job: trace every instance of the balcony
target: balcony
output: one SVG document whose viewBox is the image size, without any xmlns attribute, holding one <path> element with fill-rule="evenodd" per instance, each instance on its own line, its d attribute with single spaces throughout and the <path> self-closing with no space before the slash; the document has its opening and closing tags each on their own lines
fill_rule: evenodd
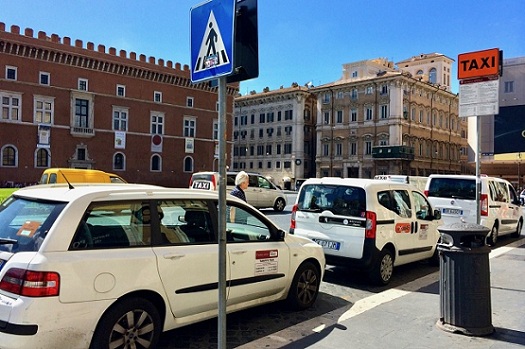
<svg viewBox="0 0 525 349">
<path fill-rule="evenodd" d="M 414 148 L 407 146 L 378 146 L 372 148 L 372 157 L 375 159 L 393 159 L 410 160 L 414 160 Z"/>
<path fill-rule="evenodd" d="M 71 135 L 79 137 L 90 138 L 95 136 L 95 130 L 92 128 L 78 127 L 72 126 L 70 130 Z"/>
</svg>

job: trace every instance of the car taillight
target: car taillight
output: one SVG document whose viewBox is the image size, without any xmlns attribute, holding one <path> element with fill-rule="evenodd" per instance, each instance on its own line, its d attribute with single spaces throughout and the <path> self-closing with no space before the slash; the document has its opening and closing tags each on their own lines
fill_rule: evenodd
<svg viewBox="0 0 525 349">
<path fill-rule="evenodd" d="M 296 227 L 296 222 L 295 218 L 296 216 L 296 212 L 298 208 L 298 204 L 294 204 L 292 208 L 292 211 L 290 224 L 290 228 L 289 230 L 290 234 L 294 234 L 294 231 Z"/>
<path fill-rule="evenodd" d="M 213 190 L 216 190 L 217 188 L 216 180 L 216 176 L 214 175 L 212 175 L 211 177 L 212 187 L 213 185 Z"/>
<path fill-rule="evenodd" d="M 480 199 L 480 215 L 483 216 L 488 216 L 488 195 L 486 194 L 481 194 Z"/>
<path fill-rule="evenodd" d="M 365 238 L 370 238 L 372 239 L 376 237 L 376 229 L 377 225 L 376 212 L 366 211 L 366 215 Z"/>
<path fill-rule="evenodd" d="M 429 194 L 429 190 L 424 190 L 424 194 L 427 198 Z"/>
<path fill-rule="evenodd" d="M 59 284 L 60 278 L 58 273 L 52 272 L 43 272 L 33 271 L 17 268 L 12 268 L 7 271 L 0 282 L 0 289 L 6 291 L 23 296 L 34 297 L 40 297 L 57 296 L 59 293 Z"/>
</svg>

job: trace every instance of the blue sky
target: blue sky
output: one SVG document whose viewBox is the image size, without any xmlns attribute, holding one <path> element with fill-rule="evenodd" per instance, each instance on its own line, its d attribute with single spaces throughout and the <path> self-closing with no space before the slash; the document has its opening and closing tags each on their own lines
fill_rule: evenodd
<svg viewBox="0 0 525 349">
<path fill-rule="evenodd" d="M 259 19 L 259 77 L 241 83 L 241 93 L 245 94 L 252 90 L 260 92 L 266 87 L 277 89 L 282 85 L 288 88 L 294 81 L 302 85 L 311 82 L 316 86 L 340 79 L 342 72 L 342 63 L 384 57 L 396 62 L 424 53 L 439 52 L 457 61 L 458 54 L 498 47 L 504 51 L 504 58 L 525 57 L 525 0 L 466 0 L 454 1 L 432 0 L 258 0 Z M 202 0 L 0 0 L 0 22 L 5 22 L 7 29 L 12 25 L 19 25 L 22 31 L 27 28 L 52 34 L 93 43 L 137 53 L 190 65 L 190 8 L 201 4 Z M 457 82 L 451 88 L 458 93 Z M 453 75 L 457 73 L 455 65 Z"/>
</svg>

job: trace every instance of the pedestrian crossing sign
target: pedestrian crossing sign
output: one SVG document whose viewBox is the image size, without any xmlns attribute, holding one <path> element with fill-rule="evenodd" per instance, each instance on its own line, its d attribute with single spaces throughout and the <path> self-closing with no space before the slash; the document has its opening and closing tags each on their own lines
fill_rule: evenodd
<svg viewBox="0 0 525 349">
<path fill-rule="evenodd" d="M 190 22 L 191 80 L 194 83 L 215 79 L 222 76 L 230 75 L 233 71 L 234 18 L 235 10 L 235 0 L 211 0 L 190 9 Z"/>
</svg>

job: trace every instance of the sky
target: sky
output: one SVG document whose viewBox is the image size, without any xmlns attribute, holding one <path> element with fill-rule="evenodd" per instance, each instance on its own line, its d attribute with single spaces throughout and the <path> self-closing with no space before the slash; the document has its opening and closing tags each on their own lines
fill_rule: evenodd
<svg viewBox="0 0 525 349">
<path fill-rule="evenodd" d="M 342 78 L 342 64 L 375 58 L 386 58 L 395 63 L 423 53 L 441 53 L 455 60 L 452 76 L 456 77 L 458 54 L 494 48 L 502 49 L 504 58 L 525 57 L 525 0 L 461 0 L 457 1 L 425 0 L 258 0 L 259 56 L 259 77 L 241 82 L 240 93 L 244 95 L 253 90 L 260 92 L 267 87 L 271 90 L 290 86 L 295 82 L 301 85 L 312 83 L 315 87 Z M 39 31 L 83 41 L 85 46 L 87 42 L 123 50 L 157 58 L 190 65 L 190 9 L 203 3 L 199 0 L 0 0 L 0 22 L 4 22 L 8 31 L 11 25 L 19 26 L 22 34 L 25 28 L 33 28 L 35 37 Z M 455 79 L 451 90 L 458 92 L 459 88 Z"/>
</svg>

